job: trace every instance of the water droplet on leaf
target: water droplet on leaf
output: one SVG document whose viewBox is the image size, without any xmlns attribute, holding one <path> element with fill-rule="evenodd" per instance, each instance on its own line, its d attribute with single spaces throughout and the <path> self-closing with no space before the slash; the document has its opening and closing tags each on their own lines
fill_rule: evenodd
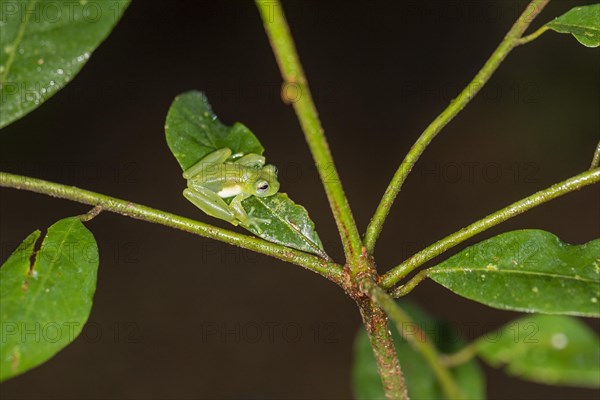
<svg viewBox="0 0 600 400">
<path fill-rule="evenodd" d="M 562 333 L 557 333 L 553 335 L 552 334 L 551 340 L 552 346 L 557 349 L 564 349 L 568 344 L 568 339 L 566 335 Z"/>
</svg>

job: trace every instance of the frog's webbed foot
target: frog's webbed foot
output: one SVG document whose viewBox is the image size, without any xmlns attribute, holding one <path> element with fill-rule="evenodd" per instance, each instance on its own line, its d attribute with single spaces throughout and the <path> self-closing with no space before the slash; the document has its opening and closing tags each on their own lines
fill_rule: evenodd
<svg viewBox="0 0 600 400">
<path fill-rule="evenodd" d="M 263 232 L 263 230 L 260 225 L 262 224 L 266 224 L 267 225 L 271 223 L 271 219 L 269 219 L 254 217 L 251 215 L 253 214 L 255 209 L 253 207 L 249 210 L 247 219 L 241 224 L 250 228 L 253 227 L 257 230 L 258 234 Z"/>
</svg>

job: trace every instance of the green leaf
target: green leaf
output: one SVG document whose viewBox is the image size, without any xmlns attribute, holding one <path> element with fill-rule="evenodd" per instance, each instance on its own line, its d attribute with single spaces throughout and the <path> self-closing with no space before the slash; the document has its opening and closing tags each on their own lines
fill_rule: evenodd
<svg viewBox="0 0 600 400">
<path fill-rule="evenodd" d="M 445 261 L 429 270 L 429 275 L 433 280 L 460 295 L 495 308 L 549 314 L 563 314 L 600 317 L 600 238 L 583 245 L 570 245 L 562 242 L 554 234 L 539 230 L 518 230 L 499 235 L 469 247 Z"/>
<path fill-rule="evenodd" d="M 264 149 L 254 134 L 240 122 L 229 127 L 221 123 L 213 112 L 205 95 L 197 91 L 190 91 L 177 96 L 170 107 L 165 124 L 166 138 L 169 147 L 182 169 L 186 170 L 208 154 L 216 150 L 227 147 L 235 153 L 251 153 L 263 155 Z M 271 220 L 269 224 L 260 224 L 260 231 L 254 227 L 243 227 L 263 239 L 328 258 L 326 253 L 305 208 L 295 203 L 284 193 L 279 193 L 273 196 L 262 198 L 253 196 L 243 201 L 243 205 L 246 210 L 253 210 L 252 216 Z"/>
<path fill-rule="evenodd" d="M 108 35 L 128 5 L 130 0 L 84 1 L 56 0 L 0 0 L 0 25 L 1 29 L 0 42 L 0 128 L 5 126 L 31 112 L 72 80 L 87 61 L 90 55 Z"/>
<path fill-rule="evenodd" d="M 78 336 L 89 315 L 96 286 L 98 262 L 98 252 L 95 239 L 76 216 L 58 221 L 49 228 L 39 251 L 35 251 L 34 247 L 40 236 L 40 230 L 31 233 L 12 254 L 0 269 L 0 320 L 1 324 L 0 357 L 0 381 L 16 376 L 46 361 L 71 342 Z"/>
<path fill-rule="evenodd" d="M 404 339 L 400 337 L 396 330 L 392 328 L 396 350 L 401 361 L 401 365 L 410 398 L 415 399 L 442 399 L 446 398 L 434 374 L 421 354 L 414 350 Z M 362 328 L 356 335 L 353 354 L 352 382 L 355 399 L 385 399 L 382 383 L 377 371 L 377 366 L 366 331 Z M 457 335 L 457 331 L 447 324 L 436 320 L 414 304 L 403 301 L 399 303 L 411 317 L 418 327 L 427 333 L 441 351 L 450 353 L 462 347 L 464 343 Z M 485 384 L 484 375 L 475 360 L 450 369 L 466 398 L 471 399 L 485 399 Z M 410 331 L 411 327 L 406 327 Z"/>
<path fill-rule="evenodd" d="M 243 202 L 245 209 L 254 209 L 253 216 L 260 218 L 270 219 L 271 221 L 269 225 L 262 224 L 262 232 L 260 232 L 254 227 L 247 228 L 255 234 L 269 241 L 311 253 L 317 254 L 323 258 L 329 258 L 323 249 L 323 246 L 314 225 L 305 208 L 295 203 L 284 193 L 277 193 L 276 195 L 264 198 L 252 197 L 247 199 Z"/>
<path fill-rule="evenodd" d="M 233 152 L 262 154 L 264 149 L 256 137 L 247 127 L 240 123 L 236 123 L 232 126 L 228 127 L 221 123 L 214 113 L 206 97 L 202 92 L 190 91 L 176 97 L 169 110 L 166 121 L 165 128 L 167 144 L 184 171 L 208 154 L 218 149 L 229 147 Z"/>
<path fill-rule="evenodd" d="M 589 47 L 596 47 L 600 45 L 600 3 L 592 5 L 580 7 L 576 7 L 559 17 L 548 23 L 547 27 L 559 33 L 570 33 L 583 45 Z"/>
<path fill-rule="evenodd" d="M 488 334 L 477 340 L 476 347 L 479 356 L 492 366 L 499 367 L 506 365 L 506 373 L 525 379 L 546 384 L 579 386 L 596 388 L 600 387 L 600 341 L 597 335 L 587 326 L 576 318 L 563 316 L 534 315 L 521 318 L 506 325 L 496 332 Z"/>
</svg>

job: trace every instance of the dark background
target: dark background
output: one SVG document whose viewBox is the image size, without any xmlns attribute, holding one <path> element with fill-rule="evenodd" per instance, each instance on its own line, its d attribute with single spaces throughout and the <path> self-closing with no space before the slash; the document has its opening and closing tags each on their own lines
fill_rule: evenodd
<svg viewBox="0 0 600 400">
<path fill-rule="evenodd" d="M 47 363 L 1 386 L 2 398 L 349 398 L 352 340 L 361 322 L 355 306 L 336 286 L 314 274 L 276 260 L 159 226 L 105 213 L 88 224 L 98 242 L 102 260 L 91 321 L 81 337 Z M 205 90 L 217 114 L 227 125 L 239 120 L 251 128 L 265 146 L 268 161 L 280 167 L 282 190 L 308 209 L 331 256 L 341 261 L 341 248 L 329 207 L 293 111 L 279 100 L 280 75 L 253 2 L 134 1 L 112 34 L 97 50 L 75 80 L 34 112 L 1 131 L 0 168 L 5 171 L 39 177 L 104 193 L 230 228 L 226 223 L 207 217 L 180 196 L 185 183 L 178 165 L 165 144 L 163 125 L 170 103 L 177 94 L 192 89 Z M 457 1 L 421 2 L 284 2 L 284 6 L 350 203 L 362 233 L 396 167 L 422 130 L 477 72 L 527 3 L 509 0 L 498 2 Z M 599 50 L 582 47 L 570 36 L 548 32 L 531 44 L 514 50 L 479 96 L 432 143 L 408 179 L 383 231 L 376 253 L 380 270 L 386 270 L 426 245 L 503 206 L 587 169 L 599 137 Z M 536 228 L 552 231 L 568 243 L 582 243 L 597 237 L 600 231 L 599 188 L 595 185 L 535 209 L 477 237 L 476 241 L 511 229 Z M 0 192 L 0 241 L 3 261 L 27 234 L 65 217 L 88 211 L 88 206 L 4 188 Z M 517 317 L 518 313 L 499 311 L 458 297 L 441 287 L 426 281 L 410 295 L 431 313 L 451 321 L 469 340 Z M 590 390 L 537 385 L 504 375 L 501 371 L 485 367 L 489 398 L 590 399 L 599 393 Z M 576 5 L 591 2 L 553 1 L 532 26 L 532 30 Z M 598 329 L 596 319 L 585 321 Z"/>
</svg>

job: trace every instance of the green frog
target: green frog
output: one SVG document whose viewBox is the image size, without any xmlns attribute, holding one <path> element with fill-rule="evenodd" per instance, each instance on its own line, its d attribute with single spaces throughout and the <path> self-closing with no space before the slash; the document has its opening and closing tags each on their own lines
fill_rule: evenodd
<svg viewBox="0 0 600 400">
<path fill-rule="evenodd" d="M 232 154 L 232 150 L 228 148 L 221 148 L 207 155 L 184 172 L 183 176 L 187 181 L 187 187 L 183 193 L 184 197 L 208 215 L 227 221 L 236 226 L 240 224 L 246 227 L 254 227 L 260 231 L 259 223 L 270 224 L 271 220 L 252 217 L 253 208 L 247 213 L 241 202 L 251 196 L 264 197 L 272 196 L 278 192 L 280 185 L 277 176 L 277 168 L 272 165 L 265 165 L 265 157 L 257 154 Z M 228 205 L 224 199 L 233 197 Z"/>
</svg>

